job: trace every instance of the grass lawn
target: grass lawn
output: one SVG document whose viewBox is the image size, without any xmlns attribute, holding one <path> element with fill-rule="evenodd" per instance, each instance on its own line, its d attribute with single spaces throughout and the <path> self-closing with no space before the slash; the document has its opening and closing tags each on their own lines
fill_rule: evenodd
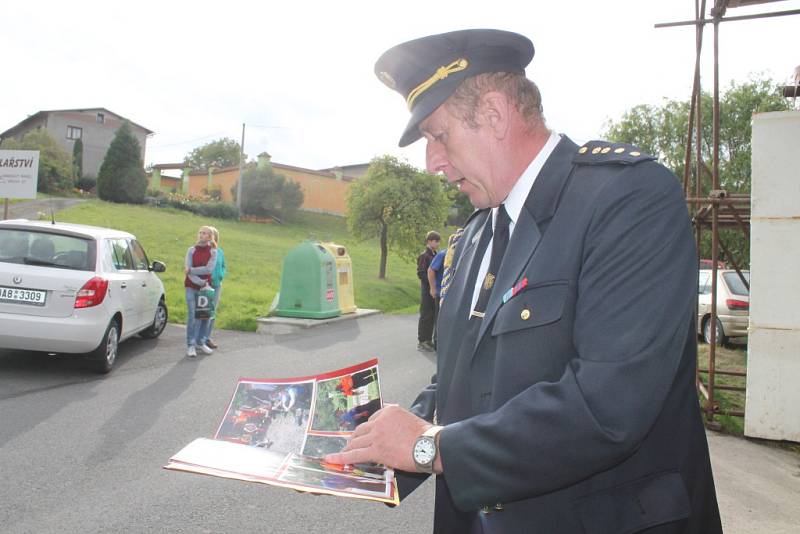
<svg viewBox="0 0 800 534">
<path fill-rule="evenodd" d="M 256 317 L 265 316 L 279 288 L 283 259 L 289 250 L 309 238 L 321 241 L 332 241 L 347 248 L 352 262 L 355 302 L 358 307 L 378 309 L 388 313 L 409 313 L 418 310 L 419 288 L 415 265 L 390 252 L 387 263 L 387 277 L 384 281 L 377 278 L 380 253 L 377 241 L 357 242 L 348 232 L 343 218 L 302 212 L 291 224 L 264 224 L 205 218 L 183 211 L 92 200 L 58 213 L 56 220 L 114 228 L 134 233 L 146 249 L 149 259 L 164 261 L 168 271 L 159 275 L 165 285 L 171 322 L 186 323 L 186 309 L 183 284 L 183 264 L 187 248 L 194 243 L 198 227 L 205 225 L 216 226 L 220 232 L 220 245 L 225 255 L 228 273 L 224 281 L 217 326 L 224 329 L 255 331 Z"/>
<path fill-rule="evenodd" d="M 746 372 L 746 362 L 747 356 L 746 345 L 734 345 L 736 346 L 717 347 L 715 354 L 715 371 L 721 371 Z M 721 410 L 745 410 L 745 392 L 714 389 L 714 398 Z M 714 414 L 714 420 L 720 423 L 724 432 L 740 436 L 743 436 L 744 419 L 740 417 L 721 414 Z M 746 377 L 715 374 L 715 387 L 727 386 L 746 387 Z M 698 345 L 698 365 L 700 369 L 708 369 L 709 355 L 709 345 L 702 343 Z M 708 385 L 708 373 L 700 373 L 704 384 Z M 705 405 L 705 399 L 701 397 L 701 404 Z"/>
</svg>

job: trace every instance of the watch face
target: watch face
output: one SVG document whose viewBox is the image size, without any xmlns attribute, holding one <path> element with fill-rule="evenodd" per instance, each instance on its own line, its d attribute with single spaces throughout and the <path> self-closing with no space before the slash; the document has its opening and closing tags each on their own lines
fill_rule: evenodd
<svg viewBox="0 0 800 534">
<path fill-rule="evenodd" d="M 416 443 L 414 447 L 413 454 L 415 461 L 420 464 L 425 465 L 431 464 L 434 458 L 436 450 L 434 440 L 431 438 L 421 438 Z"/>
</svg>

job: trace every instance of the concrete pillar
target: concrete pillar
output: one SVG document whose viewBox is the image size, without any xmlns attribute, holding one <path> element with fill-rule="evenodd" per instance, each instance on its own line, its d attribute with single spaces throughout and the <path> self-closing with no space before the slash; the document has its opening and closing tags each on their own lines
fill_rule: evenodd
<svg viewBox="0 0 800 534">
<path fill-rule="evenodd" d="M 797 274 L 800 261 L 800 182 L 797 178 L 800 167 L 800 153 L 797 149 L 800 136 L 800 111 L 786 111 L 756 114 L 753 118 L 752 132 L 751 215 L 751 276 L 745 428 L 745 436 L 800 442 L 800 320 L 797 306 L 800 301 L 800 287 Z"/>
<path fill-rule="evenodd" d="M 269 168 L 271 164 L 271 156 L 267 152 L 263 152 L 257 156 L 257 169 L 262 170 Z"/>
<path fill-rule="evenodd" d="M 214 167 L 210 166 L 208 169 L 207 185 L 206 190 L 210 193 L 211 190 L 213 185 L 213 181 Z"/>
<path fill-rule="evenodd" d="M 153 169 L 151 175 L 151 181 L 150 188 L 157 191 L 161 189 L 161 174 L 160 169 Z"/>
<path fill-rule="evenodd" d="M 189 195 L 189 188 L 190 170 L 188 167 L 183 169 L 182 176 L 182 186 L 181 190 L 183 195 Z"/>
</svg>

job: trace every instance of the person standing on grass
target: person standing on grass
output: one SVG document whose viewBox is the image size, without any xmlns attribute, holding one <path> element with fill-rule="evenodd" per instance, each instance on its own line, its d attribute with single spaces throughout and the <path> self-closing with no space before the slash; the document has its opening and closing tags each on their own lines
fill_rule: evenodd
<svg viewBox="0 0 800 534">
<path fill-rule="evenodd" d="M 187 308 L 187 325 L 186 329 L 187 343 L 187 357 L 196 358 L 198 349 L 205 354 L 212 354 L 214 350 L 203 342 L 207 338 L 210 319 L 196 319 L 195 314 L 198 294 L 201 289 L 211 284 L 211 276 L 216 265 L 217 253 L 212 229 L 208 226 L 203 226 L 199 229 L 196 243 L 188 249 L 185 261 L 184 271 L 186 275 L 184 282 Z"/>
<path fill-rule="evenodd" d="M 211 334 L 214 328 L 221 294 L 221 287 L 222 281 L 226 274 L 227 268 L 223 251 L 219 245 L 219 232 L 216 227 L 210 226 L 213 237 L 213 241 L 216 245 L 216 262 L 211 277 L 211 285 L 214 290 L 214 306 L 215 314 L 209 321 L 208 331 L 203 344 L 213 349 L 218 348 L 218 345 L 211 338 Z"/>
<path fill-rule="evenodd" d="M 441 239 L 439 234 L 435 231 L 429 231 L 426 236 L 426 248 L 418 257 L 417 275 L 420 280 L 421 287 L 418 329 L 418 350 L 433 351 L 434 347 L 432 340 L 434 327 L 436 320 L 436 311 L 434 298 L 432 296 L 427 274 L 429 265 L 436 254 Z"/>
</svg>

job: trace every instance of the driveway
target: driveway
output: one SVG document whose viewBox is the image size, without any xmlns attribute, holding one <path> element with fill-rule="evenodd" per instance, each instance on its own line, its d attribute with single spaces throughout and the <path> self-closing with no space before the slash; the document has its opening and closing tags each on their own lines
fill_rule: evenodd
<svg viewBox="0 0 800 534">
<path fill-rule="evenodd" d="M 21 218 L 34 220 L 39 218 L 39 213 L 44 213 L 49 217 L 51 213 L 56 213 L 61 210 L 85 202 L 85 199 L 73 198 L 48 198 L 14 203 L 9 205 L 9 219 Z M 0 203 L 0 216 L 2 213 L 2 203 Z"/>
</svg>

